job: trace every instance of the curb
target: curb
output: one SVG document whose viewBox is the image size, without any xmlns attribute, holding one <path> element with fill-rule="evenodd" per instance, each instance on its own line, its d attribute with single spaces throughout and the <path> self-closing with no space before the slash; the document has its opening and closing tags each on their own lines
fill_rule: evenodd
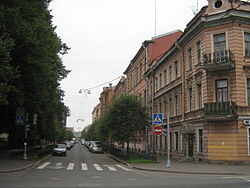
<svg viewBox="0 0 250 188">
<path fill-rule="evenodd" d="M 2 170 L 0 170 L 0 173 L 8 173 L 15 172 L 27 169 L 37 165 L 50 157 L 52 156 L 50 155 L 42 159 L 31 164 L 27 165 L 26 166 L 14 169 Z"/>
<path fill-rule="evenodd" d="M 199 174 L 203 175 L 201 174 L 206 175 L 243 175 L 245 174 L 235 173 L 219 172 L 200 172 L 186 171 L 170 170 L 161 169 L 149 168 L 145 168 L 141 167 L 133 166 L 134 169 L 146 171 L 159 172 L 175 173 L 182 174 Z"/>
<path fill-rule="evenodd" d="M 126 162 L 121 160 L 110 154 L 106 154 L 106 155 L 116 161 L 125 165 L 133 168 L 134 167 L 130 164 Z"/>
<path fill-rule="evenodd" d="M 170 170 L 164 169 L 150 168 L 146 168 L 135 166 L 132 165 L 121 160 L 110 154 L 107 154 L 107 156 L 118 162 L 128 166 L 135 169 L 139 170 L 155 172 L 164 172 L 168 173 L 185 174 L 194 174 L 199 175 L 197 174 L 206 175 L 245 175 L 243 174 L 238 173 L 222 172 L 200 172 L 186 171 Z"/>
</svg>

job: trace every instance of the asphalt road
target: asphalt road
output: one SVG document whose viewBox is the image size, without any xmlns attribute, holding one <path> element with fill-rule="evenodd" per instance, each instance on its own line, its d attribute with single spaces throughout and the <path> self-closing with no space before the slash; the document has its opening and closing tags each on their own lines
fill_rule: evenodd
<svg viewBox="0 0 250 188">
<path fill-rule="evenodd" d="M 222 176 L 175 174 L 139 171 L 118 163 L 104 154 L 91 154 L 83 145 L 77 144 L 72 150 L 68 151 L 66 157 L 60 156 L 52 156 L 45 161 L 34 168 L 19 172 L 2 174 L 0 176 L 0 188 L 82 188 L 101 188 L 99 187 L 114 188 L 120 187 L 129 188 L 133 187 L 138 188 L 183 188 L 212 188 L 250 188 L 250 182 L 239 176 Z"/>
</svg>

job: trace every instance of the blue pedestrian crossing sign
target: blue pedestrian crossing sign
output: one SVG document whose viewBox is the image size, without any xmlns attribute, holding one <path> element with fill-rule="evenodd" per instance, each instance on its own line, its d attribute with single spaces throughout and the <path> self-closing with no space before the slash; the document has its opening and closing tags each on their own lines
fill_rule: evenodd
<svg viewBox="0 0 250 188">
<path fill-rule="evenodd" d="M 19 125 L 17 126 L 21 125 L 25 125 L 25 114 L 24 116 L 25 112 L 24 108 L 20 107 L 16 109 L 15 124 L 15 125 Z"/>
<path fill-rule="evenodd" d="M 161 113 L 155 113 L 154 115 L 153 113 L 152 119 L 152 123 L 155 124 L 163 124 L 163 114 Z"/>
<path fill-rule="evenodd" d="M 16 116 L 15 123 L 17 125 L 24 125 L 25 123 L 24 116 Z"/>
</svg>

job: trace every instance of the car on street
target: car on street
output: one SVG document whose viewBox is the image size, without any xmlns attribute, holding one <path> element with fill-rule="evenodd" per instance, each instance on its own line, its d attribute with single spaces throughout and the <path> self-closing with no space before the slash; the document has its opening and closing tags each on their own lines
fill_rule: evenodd
<svg viewBox="0 0 250 188">
<path fill-rule="evenodd" d="M 65 142 L 66 148 L 68 150 L 70 150 L 72 147 L 71 143 L 69 142 Z"/>
<path fill-rule="evenodd" d="M 66 156 L 67 152 L 66 145 L 64 144 L 56 144 L 53 150 L 53 155 L 56 156 L 54 155 L 59 155 Z"/>
<path fill-rule="evenodd" d="M 91 143 L 90 145 L 90 149 L 89 150 L 93 153 L 103 153 L 103 151 L 102 146 L 100 141 L 92 141 L 89 143 Z"/>
</svg>

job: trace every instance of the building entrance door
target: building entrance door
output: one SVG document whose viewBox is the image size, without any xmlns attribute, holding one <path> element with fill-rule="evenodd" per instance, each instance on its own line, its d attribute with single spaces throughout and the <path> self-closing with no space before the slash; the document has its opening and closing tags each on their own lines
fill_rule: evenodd
<svg viewBox="0 0 250 188">
<path fill-rule="evenodd" d="M 193 157 L 193 153 L 194 143 L 194 134 L 188 134 L 187 140 L 188 142 L 188 157 Z"/>
</svg>

